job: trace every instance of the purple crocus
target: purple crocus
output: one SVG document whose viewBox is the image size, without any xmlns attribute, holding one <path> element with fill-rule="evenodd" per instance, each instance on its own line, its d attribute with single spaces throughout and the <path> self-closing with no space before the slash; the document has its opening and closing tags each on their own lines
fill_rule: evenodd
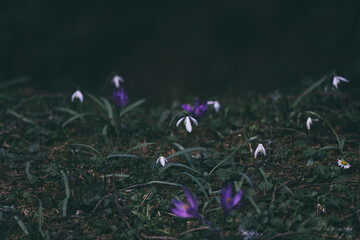
<svg viewBox="0 0 360 240">
<path fill-rule="evenodd" d="M 126 104 L 128 100 L 128 95 L 126 91 L 122 88 L 118 88 L 113 91 L 113 100 L 118 111 L 120 111 L 122 107 L 124 107 Z"/>
<path fill-rule="evenodd" d="M 202 117 L 206 112 L 207 110 L 207 106 L 208 106 L 206 101 L 200 104 L 198 98 L 196 98 L 194 104 L 194 105 L 192 108 L 191 106 L 187 104 L 183 104 L 182 107 L 182 108 L 188 112 L 193 116 L 196 118 Z"/>
<path fill-rule="evenodd" d="M 198 208 L 196 196 L 192 194 L 191 193 L 186 187 L 182 187 L 188 202 L 187 204 L 181 201 L 174 199 L 172 199 L 172 203 L 173 203 L 175 207 L 169 209 L 176 215 L 176 216 L 184 218 L 192 218 L 192 217 L 201 219 L 201 217 L 199 213 L 198 212 Z"/>
<path fill-rule="evenodd" d="M 228 182 L 225 188 L 222 188 L 221 193 L 221 204 L 223 209 L 225 213 L 225 215 L 229 214 L 232 210 L 237 208 L 243 192 L 240 190 L 238 191 L 234 197 L 235 198 L 231 198 L 232 193 L 231 186 L 230 182 Z"/>
</svg>

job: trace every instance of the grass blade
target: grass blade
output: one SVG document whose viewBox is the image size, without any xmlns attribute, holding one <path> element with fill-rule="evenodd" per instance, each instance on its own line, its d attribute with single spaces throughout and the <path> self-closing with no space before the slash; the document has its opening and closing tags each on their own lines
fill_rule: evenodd
<svg viewBox="0 0 360 240">
<path fill-rule="evenodd" d="M 167 159 L 170 159 L 177 156 L 191 152 L 196 151 L 207 151 L 207 149 L 202 147 L 191 147 L 193 148 L 188 148 L 177 152 L 167 157 Z"/>
<path fill-rule="evenodd" d="M 184 174 L 190 177 L 191 178 L 197 183 L 201 190 L 203 192 L 207 199 L 209 199 L 204 187 L 202 185 L 198 179 L 189 173 L 185 172 L 181 172 L 180 174 Z"/>
<path fill-rule="evenodd" d="M 81 113 L 83 114 L 79 114 L 72 117 L 65 122 L 63 123 L 62 128 L 63 128 L 70 123 L 75 120 L 79 118 L 83 118 L 81 117 L 88 115 L 93 115 L 89 113 Z"/>
<path fill-rule="evenodd" d="M 191 158 L 189 154 L 188 153 L 184 153 L 184 155 L 189 164 L 192 168 L 196 168 L 195 167 Z M 173 143 L 175 146 L 179 148 L 179 150 L 183 151 L 184 150 L 185 150 L 183 146 L 178 143 Z"/>
<path fill-rule="evenodd" d="M 261 210 L 260 209 L 252 198 L 253 197 L 251 197 L 247 195 L 246 197 L 251 203 L 254 207 L 259 215 L 261 214 Z"/>
<path fill-rule="evenodd" d="M 24 234 L 28 235 L 29 233 L 25 225 L 21 219 L 16 216 L 13 216 L 14 218 L 17 222 L 21 229 L 24 233 Z"/>
<path fill-rule="evenodd" d="M 160 184 L 169 185 L 178 186 L 182 187 L 183 185 L 176 183 L 165 181 L 151 181 L 146 183 L 147 185 L 152 184 Z"/>
<path fill-rule="evenodd" d="M 149 142 L 151 143 L 146 143 L 138 145 L 132 148 L 126 152 L 126 154 L 130 153 L 130 152 L 135 150 L 139 148 L 151 145 L 152 145 L 156 144 L 153 142 Z"/>
<path fill-rule="evenodd" d="M 7 113 L 10 114 L 23 121 L 30 124 L 34 124 L 36 123 L 32 120 L 29 120 L 31 119 L 25 117 L 10 109 L 7 109 Z"/>
<path fill-rule="evenodd" d="M 71 145 L 84 147 L 90 149 L 96 153 L 97 153 L 99 157 L 103 158 L 103 156 L 99 151 L 92 147 L 88 145 L 84 144 L 74 143 L 75 144 L 71 144 Z"/>
<path fill-rule="evenodd" d="M 145 161 L 146 160 L 142 158 L 134 155 L 126 154 L 110 154 L 112 155 L 108 155 L 106 158 L 106 159 L 111 158 L 117 157 L 122 158 L 133 158 Z"/>
<path fill-rule="evenodd" d="M 142 104 L 146 102 L 146 100 L 144 99 L 140 99 L 142 100 L 139 100 L 134 103 L 133 103 L 122 109 L 119 115 L 121 117 L 126 113 Z"/>
<path fill-rule="evenodd" d="M 102 108 L 102 109 L 107 110 L 105 105 L 96 97 L 88 92 L 86 92 L 84 93 L 88 96 Z"/>
<path fill-rule="evenodd" d="M 179 163 L 169 163 L 164 166 L 166 167 L 164 167 L 159 171 L 159 175 L 161 175 L 164 171 L 170 167 L 174 166 L 181 167 L 188 169 L 199 174 L 201 174 L 200 172 L 186 165 Z"/>
<path fill-rule="evenodd" d="M 63 201 L 63 208 L 62 206 L 63 213 L 63 217 L 66 217 L 67 215 L 67 210 L 68 200 L 70 196 L 70 191 L 67 177 L 64 171 L 62 170 L 60 170 L 60 171 L 62 175 L 63 176 L 65 189 L 66 197 Z"/>
<path fill-rule="evenodd" d="M 31 184 L 35 184 L 33 183 L 35 182 L 33 177 L 29 171 L 30 165 L 32 163 L 28 162 L 26 165 L 26 174 L 28 179 Z"/>
<path fill-rule="evenodd" d="M 127 174 L 121 174 L 115 173 L 113 174 L 107 174 L 106 176 L 107 178 L 115 176 L 113 177 L 119 177 L 126 178 L 131 176 Z"/>
<path fill-rule="evenodd" d="M 310 86 L 296 99 L 292 105 L 292 108 L 295 108 L 300 102 L 303 98 L 319 86 L 324 82 L 330 78 L 332 76 L 333 76 L 335 71 L 331 71 L 333 72 L 328 73 L 321 78 Z"/>
<path fill-rule="evenodd" d="M 18 77 L 20 78 L 15 78 L 5 82 L 1 84 L 0 85 L 0 90 L 4 89 L 10 86 L 18 84 L 27 82 L 31 80 L 31 77 Z"/>
<path fill-rule="evenodd" d="M 210 171 L 209 176 L 212 174 L 215 169 L 216 169 L 229 159 L 237 152 L 240 148 L 241 147 L 247 143 L 257 138 L 258 137 L 251 137 L 251 138 L 247 140 L 241 144 L 227 157 L 218 164 Z"/>
</svg>

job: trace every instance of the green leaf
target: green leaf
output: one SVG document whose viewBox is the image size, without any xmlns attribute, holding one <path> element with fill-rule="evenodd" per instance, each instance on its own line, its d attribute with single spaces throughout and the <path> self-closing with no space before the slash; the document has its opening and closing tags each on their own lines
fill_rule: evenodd
<svg viewBox="0 0 360 240">
<path fill-rule="evenodd" d="M 259 215 L 261 215 L 261 210 L 260 209 L 252 198 L 253 197 L 251 197 L 247 195 L 246 196 L 246 197 L 254 207 Z"/>
<path fill-rule="evenodd" d="M 119 115 L 121 117 L 126 113 L 137 107 L 146 102 L 146 100 L 144 99 L 140 99 L 142 100 L 139 100 L 134 103 L 133 103 L 122 109 Z"/>
<path fill-rule="evenodd" d="M 174 166 L 181 167 L 188 169 L 199 174 L 201 174 L 200 172 L 186 165 L 179 163 L 169 163 L 164 166 L 166 167 L 164 167 L 159 171 L 159 175 L 160 175 L 166 170 L 170 167 Z"/>
<path fill-rule="evenodd" d="M 207 149 L 202 147 L 191 147 L 193 148 L 188 148 L 177 152 L 167 157 L 168 160 L 174 157 L 184 154 L 191 152 L 198 151 L 207 151 Z"/>
<path fill-rule="evenodd" d="M 13 85 L 14 85 L 27 82 L 31 80 L 31 77 L 18 77 L 20 78 L 15 78 L 5 82 L 1 84 L 0 85 L 0 90 L 4 89 Z"/>
<path fill-rule="evenodd" d="M 84 93 L 88 96 L 99 105 L 102 109 L 107 110 L 106 106 L 96 97 L 88 92 L 86 92 Z"/>
<path fill-rule="evenodd" d="M 181 172 L 180 174 L 184 174 L 188 176 L 194 180 L 198 185 L 206 197 L 208 199 L 209 199 L 204 187 L 202 185 L 198 179 L 189 173 L 185 172 Z"/>
<path fill-rule="evenodd" d="M 63 123 L 62 128 L 63 128 L 70 123 L 75 120 L 79 118 L 82 118 L 83 116 L 92 115 L 94 114 L 86 113 L 81 113 L 83 114 L 79 114 L 72 117 L 65 122 Z"/>
<path fill-rule="evenodd" d="M 103 158 L 102 154 L 97 150 L 94 148 L 88 145 L 84 144 L 75 143 L 70 145 L 84 147 L 90 149 L 96 153 L 96 155 L 97 153 L 99 157 Z"/>
<path fill-rule="evenodd" d="M 25 117 L 10 109 L 7 109 L 7 113 L 12 115 L 21 120 L 24 122 L 31 124 L 36 124 L 33 120 L 29 120 L 31 119 Z"/>
<path fill-rule="evenodd" d="M 17 222 L 21 229 L 24 233 L 24 234 L 28 235 L 29 233 L 25 225 L 21 219 L 16 216 L 13 216 L 13 217 Z"/>
<path fill-rule="evenodd" d="M 63 201 L 63 208 L 62 206 L 63 213 L 63 217 L 66 217 L 67 215 L 67 210 L 68 200 L 70 196 L 70 191 L 67 177 L 64 171 L 62 170 L 60 170 L 60 171 L 62 175 L 63 176 L 65 189 L 66 197 Z"/>
<path fill-rule="evenodd" d="M 106 159 L 111 158 L 117 157 L 122 158 L 133 158 L 145 161 L 146 160 L 142 158 L 134 155 L 126 154 L 110 154 L 112 155 L 108 155 L 106 158 Z"/>
<path fill-rule="evenodd" d="M 138 145 L 132 148 L 125 153 L 127 154 L 139 148 L 151 145 L 152 145 L 156 144 L 153 142 L 149 142 L 151 143 L 146 143 Z"/>
</svg>

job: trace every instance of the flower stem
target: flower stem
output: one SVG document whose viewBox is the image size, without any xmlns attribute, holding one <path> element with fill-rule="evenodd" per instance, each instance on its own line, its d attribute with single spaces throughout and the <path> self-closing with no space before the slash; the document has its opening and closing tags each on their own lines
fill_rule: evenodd
<svg viewBox="0 0 360 240">
<path fill-rule="evenodd" d="M 227 215 L 225 213 L 223 216 L 221 230 L 221 239 L 223 240 L 224 238 L 224 227 Z"/>
<path fill-rule="evenodd" d="M 211 227 L 220 235 L 221 239 L 223 239 L 223 235 L 215 225 L 208 220 L 203 217 L 202 215 L 198 214 L 197 217 L 199 219 L 203 221 L 203 222 Z"/>
<path fill-rule="evenodd" d="M 158 152 L 161 152 L 162 150 L 162 148 L 165 142 L 165 139 L 167 135 L 170 128 L 170 127 L 175 119 L 175 117 L 182 113 L 186 112 L 185 111 L 181 111 L 181 112 L 176 113 L 171 120 L 168 126 L 164 136 L 163 137 L 160 147 Z"/>
</svg>

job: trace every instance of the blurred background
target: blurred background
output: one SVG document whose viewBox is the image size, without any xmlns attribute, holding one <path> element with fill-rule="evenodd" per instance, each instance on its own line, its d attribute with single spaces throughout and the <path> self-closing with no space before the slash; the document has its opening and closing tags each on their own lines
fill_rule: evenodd
<svg viewBox="0 0 360 240">
<path fill-rule="evenodd" d="M 359 86 L 360 68 L 360 1 L 289 1 L 285 0 L 187 1 L 55 1 L 42 0 L 22 1 L 2 0 L 0 4 L 0 82 L 23 76 L 32 76 L 31 85 L 35 88 L 73 93 L 76 85 L 85 90 L 98 94 L 110 81 L 109 76 L 115 72 L 125 79 L 125 86 L 129 93 L 130 97 L 167 100 L 192 95 L 207 97 L 228 94 L 240 94 L 249 91 L 270 92 L 300 86 L 303 79 L 310 78 L 317 79 L 335 68 L 337 74 L 351 80 L 351 87 Z M 111 92 L 111 84 L 104 90 Z"/>
</svg>

